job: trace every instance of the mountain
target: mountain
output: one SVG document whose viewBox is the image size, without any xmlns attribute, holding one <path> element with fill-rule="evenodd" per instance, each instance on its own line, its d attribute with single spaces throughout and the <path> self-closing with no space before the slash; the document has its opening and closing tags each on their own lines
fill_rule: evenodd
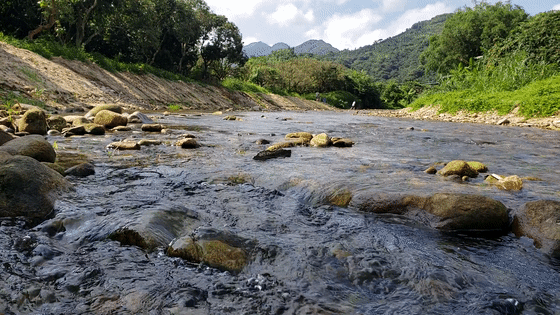
<svg viewBox="0 0 560 315">
<path fill-rule="evenodd" d="M 329 52 L 336 53 L 340 51 L 331 45 L 327 43 L 322 40 L 310 40 L 294 48 L 294 53 L 297 55 L 301 54 L 324 55 L 328 54 Z"/>
<path fill-rule="evenodd" d="M 355 50 L 346 50 L 324 56 L 321 59 L 331 60 L 342 64 L 352 69 L 366 72 L 376 80 L 380 81 L 384 81 L 393 79 L 400 82 L 415 80 L 426 82 L 434 81 L 434 74 L 425 74 L 419 59 L 422 52 L 428 47 L 430 37 L 442 32 L 445 21 L 450 14 L 444 14 L 435 17 L 427 21 L 418 22 L 404 32 L 395 36 Z"/>
<path fill-rule="evenodd" d="M 256 57 L 265 56 L 269 55 L 272 51 L 271 47 L 265 43 L 261 41 L 253 43 L 252 43 L 243 47 L 243 53 L 248 57 Z"/>
<path fill-rule="evenodd" d="M 310 54 L 319 56 L 324 55 L 330 52 L 335 53 L 339 51 L 331 45 L 321 40 L 310 40 L 300 45 L 295 47 L 294 50 L 295 54 Z M 266 56 L 270 54 L 274 51 L 284 49 L 290 49 L 291 47 L 284 43 L 277 43 L 271 47 L 265 43 L 260 41 L 244 46 L 243 50 L 244 54 L 248 57 L 255 57 Z"/>
</svg>

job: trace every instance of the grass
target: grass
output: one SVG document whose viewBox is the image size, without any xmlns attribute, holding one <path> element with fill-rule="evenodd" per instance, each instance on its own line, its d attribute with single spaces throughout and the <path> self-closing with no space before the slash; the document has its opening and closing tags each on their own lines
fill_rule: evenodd
<svg viewBox="0 0 560 315">
<path fill-rule="evenodd" d="M 68 60 L 76 60 L 84 62 L 90 62 L 95 63 L 104 69 L 111 72 L 129 72 L 137 74 L 152 74 L 158 77 L 174 81 L 194 82 L 193 80 L 185 76 L 161 69 L 145 64 L 135 64 L 120 62 L 120 61 L 108 58 L 101 54 L 97 53 L 89 53 L 82 49 L 75 46 L 71 46 L 63 45 L 51 38 L 45 37 L 39 38 L 32 41 L 26 39 L 20 40 L 4 34 L 0 32 L 0 41 L 7 43 L 16 47 L 32 51 L 48 59 L 55 57 L 61 57 Z"/>
<path fill-rule="evenodd" d="M 449 76 L 443 79 L 441 85 L 423 94 L 410 105 L 413 109 L 418 109 L 424 106 L 440 105 L 440 112 L 455 113 L 462 110 L 470 112 L 476 112 L 497 111 L 499 115 L 504 115 L 519 107 L 519 113 L 527 118 L 538 117 L 548 117 L 560 112 L 560 70 L 558 65 L 528 62 L 525 53 L 519 52 L 506 59 L 500 60 L 500 64 L 494 65 L 481 62 L 473 64 L 466 68 L 460 67 L 452 72 Z"/>
<path fill-rule="evenodd" d="M 260 93 L 268 94 L 271 92 L 266 89 L 258 85 L 235 78 L 230 77 L 223 80 L 221 84 L 226 88 L 233 91 L 239 91 L 251 94 Z"/>
<path fill-rule="evenodd" d="M 43 101 L 31 98 L 25 96 L 20 93 L 10 91 L 6 91 L 0 88 L 0 108 L 2 107 L 9 111 L 14 105 L 22 103 L 23 104 L 27 104 L 35 106 L 42 108 L 46 108 L 45 104 Z"/>
<path fill-rule="evenodd" d="M 177 104 L 171 104 L 167 106 L 168 110 L 172 112 L 180 111 L 182 108 L 182 106 Z"/>
</svg>

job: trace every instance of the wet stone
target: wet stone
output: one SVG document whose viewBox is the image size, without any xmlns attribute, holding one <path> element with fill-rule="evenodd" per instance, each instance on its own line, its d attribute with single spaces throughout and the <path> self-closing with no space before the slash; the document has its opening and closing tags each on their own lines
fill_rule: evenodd
<svg viewBox="0 0 560 315">
<path fill-rule="evenodd" d="M 107 145 L 107 148 L 111 149 L 122 150 L 139 150 L 142 148 L 141 147 L 137 142 L 127 141 L 122 141 L 120 142 L 114 142 Z"/>
<path fill-rule="evenodd" d="M 182 139 L 176 142 L 176 146 L 180 147 L 184 149 L 194 149 L 200 147 L 200 146 L 197 141 L 193 138 L 184 138 L 186 139 Z"/>
<path fill-rule="evenodd" d="M 278 149 L 272 150 L 268 150 L 268 149 L 258 153 L 258 154 L 253 157 L 254 160 L 265 160 L 277 158 L 291 157 L 291 150 Z"/>
</svg>

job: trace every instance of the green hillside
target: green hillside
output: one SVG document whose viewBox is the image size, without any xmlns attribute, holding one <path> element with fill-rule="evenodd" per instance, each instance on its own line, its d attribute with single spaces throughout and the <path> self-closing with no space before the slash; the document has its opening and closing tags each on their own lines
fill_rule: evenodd
<svg viewBox="0 0 560 315">
<path fill-rule="evenodd" d="M 434 77 L 429 75 L 424 76 L 424 71 L 420 64 L 419 59 L 421 53 L 428 47 L 430 37 L 442 32 L 445 20 L 452 14 L 443 14 L 435 17 L 428 21 L 424 21 L 414 24 L 411 28 L 400 34 L 368 46 L 365 46 L 355 50 L 345 50 L 338 53 L 329 54 L 323 58 L 343 64 L 354 70 L 361 71 L 365 71 L 377 81 L 383 81 L 394 79 L 400 82 L 415 80 L 426 82 L 430 81 Z"/>
</svg>

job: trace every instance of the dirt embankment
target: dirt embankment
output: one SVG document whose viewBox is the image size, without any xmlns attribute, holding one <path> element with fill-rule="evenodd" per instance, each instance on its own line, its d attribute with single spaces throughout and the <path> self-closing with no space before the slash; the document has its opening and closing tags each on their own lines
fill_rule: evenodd
<svg viewBox="0 0 560 315">
<path fill-rule="evenodd" d="M 67 110 L 84 111 L 99 104 L 118 104 L 130 109 L 147 110 L 161 110 L 172 104 L 180 104 L 186 109 L 209 111 L 230 109 L 235 110 L 324 110 L 333 108 L 321 103 L 294 98 L 271 95 L 252 96 L 245 93 L 232 91 L 219 87 L 179 81 L 169 81 L 150 74 L 140 75 L 129 73 L 112 73 L 103 69 L 96 64 L 71 61 L 60 58 L 47 59 L 27 50 L 17 48 L 0 41 L 0 89 L 24 94 L 28 97 L 42 100 L 51 108 L 61 111 Z"/>
</svg>

